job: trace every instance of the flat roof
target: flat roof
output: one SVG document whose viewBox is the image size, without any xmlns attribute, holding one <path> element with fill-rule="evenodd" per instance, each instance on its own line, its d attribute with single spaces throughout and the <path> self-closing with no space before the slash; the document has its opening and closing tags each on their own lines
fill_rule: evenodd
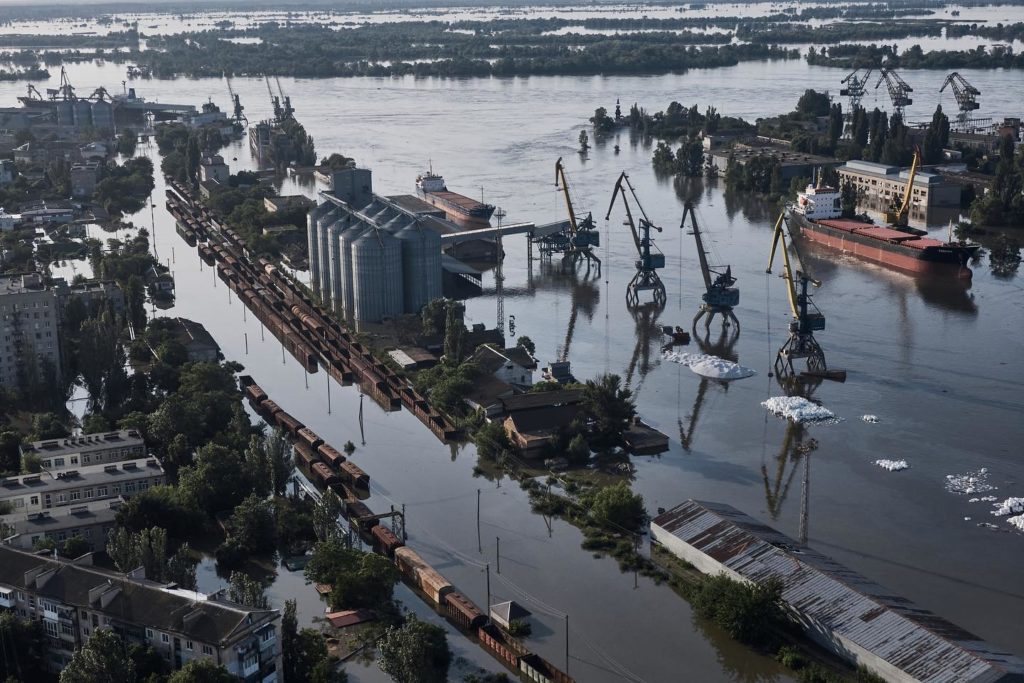
<svg viewBox="0 0 1024 683">
<path fill-rule="evenodd" d="M 93 465 L 52 473 L 47 472 L 10 477 L 0 481 L 0 500 L 19 495 L 76 488 L 91 485 L 113 484 L 164 475 L 164 470 L 155 458 L 140 458 L 117 463 Z"/>
<path fill-rule="evenodd" d="M 114 521 L 123 502 L 123 498 L 117 497 L 91 501 L 80 505 L 67 505 L 36 512 L 11 514 L 0 518 L 17 533 L 24 534 L 51 532 L 93 524 L 106 524 Z"/>
<path fill-rule="evenodd" d="M 88 453 L 103 450 L 109 450 L 115 448 L 128 448 L 145 444 L 139 432 L 133 429 L 96 433 L 92 433 L 79 436 L 56 439 L 42 440 L 33 442 L 22 450 L 23 455 L 32 453 L 47 457 Z"/>
<path fill-rule="evenodd" d="M 905 182 L 909 180 L 911 169 L 861 160 L 852 160 L 837 168 L 840 173 L 844 172 L 853 174 L 864 175 L 897 182 Z M 918 170 L 913 184 L 925 186 L 942 182 L 943 178 L 940 174 Z"/>
<path fill-rule="evenodd" d="M 918 681 L 936 683 L 950 681 L 1020 681 L 1024 675 L 1024 661 L 1010 653 L 1001 650 L 935 614 L 921 608 L 824 555 L 793 540 L 726 504 L 689 500 L 652 519 L 651 528 L 673 536 L 751 582 L 760 583 L 775 577 L 783 582 L 782 597 L 791 608 L 823 628 L 854 643 Z"/>
</svg>

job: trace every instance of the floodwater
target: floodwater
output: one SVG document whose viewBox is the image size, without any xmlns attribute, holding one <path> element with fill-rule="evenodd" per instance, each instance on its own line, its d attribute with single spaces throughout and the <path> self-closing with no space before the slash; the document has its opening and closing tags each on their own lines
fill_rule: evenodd
<svg viewBox="0 0 1024 683">
<path fill-rule="evenodd" d="M 756 199 L 726 197 L 716 182 L 660 179 L 651 171 L 650 147 L 622 136 L 596 145 L 585 160 L 576 153 L 576 137 L 595 107 L 634 102 L 658 111 L 673 99 L 752 119 L 788 111 L 805 88 L 836 89 L 842 71 L 778 61 L 670 76 L 500 79 L 281 79 L 321 156 L 337 150 L 372 168 L 378 194 L 408 193 L 429 161 L 455 191 L 484 197 L 508 211 L 507 220 L 559 220 L 566 212 L 552 179 L 555 159 L 563 156 L 579 209 L 592 210 L 602 231 L 601 277 L 561 275 L 536 261 L 528 269 L 524 237 L 505 239 L 505 311 L 516 318 L 516 335 L 530 335 L 544 365 L 568 342 L 574 373 L 583 379 L 608 370 L 629 378 L 641 416 L 671 435 L 671 449 L 658 457 L 638 457 L 634 485 L 652 514 L 691 497 L 728 503 L 795 537 L 798 532 L 803 466 L 783 444 L 817 439 L 808 486 L 809 544 L 999 646 L 1024 654 L 1023 537 L 989 514 L 990 507 L 944 491 L 945 475 L 988 467 L 1000 498 L 1024 494 L 1024 467 L 1021 463 L 1024 302 L 1020 277 L 995 278 L 982 257 L 969 289 L 900 274 L 821 251 L 805 253 L 808 269 L 823 282 L 814 297 L 829 321 L 819 338 L 831 366 L 848 369 L 848 381 L 818 386 L 813 396 L 845 420 L 795 431 L 760 407 L 761 400 L 784 393 L 768 373 L 789 319 L 782 280 L 764 274 L 774 213 Z M 165 313 L 203 321 L 230 360 L 239 360 L 276 401 L 332 443 L 356 442 L 355 460 L 373 479 L 371 508 L 406 505 L 411 545 L 478 604 L 485 604 L 486 564 L 490 566 L 492 601 L 517 599 L 536 615 L 531 647 L 564 669 L 567 625 L 570 674 L 584 681 L 687 680 L 791 680 L 786 671 L 695 620 L 687 604 L 665 587 L 619 571 L 615 562 L 582 551 L 577 529 L 533 515 L 516 483 L 473 477 L 474 448 L 441 446 L 409 412 L 385 413 L 365 400 L 365 435 L 359 433 L 357 389 L 332 386 L 323 372 L 306 377 L 299 366 L 183 242 L 162 205 L 163 182 L 157 179 L 154 249 L 177 277 L 177 305 Z M 702 290 L 692 238 L 677 227 L 684 198 L 694 200 L 716 264 L 731 263 L 741 294 L 739 339 L 714 350 L 760 373 L 725 387 L 660 358 L 658 324 L 690 326 Z M 656 243 L 666 256 L 667 307 L 657 320 L 632 318 L 624 303 L 634 255 L 620 205 L 604 220 L 614 180 L 625 169 L 653 221 L 664 228 Z M 982 91 L 982 113 L 1019 115 L 1020 71 L 963 71 Z M 222 80 L 138 82 L 139 95 L 168 101 L 228 100 Z M 944 73 L 904 72 L 916 89 L 912 118 L 930 116 Z M 270 113 L 263 81 L 237 78 L 231 82 L 254 122 Z M 87 90 L 122 79 L 115 65 L 77 65 L 69 70 L 73 83 Z M 466 302 L 469 322 L 495 323 L 494 283 L 485 278 L 485 296 Z M 242 141 L 222 152 L 233 168 L 252 167 L 246 146 Z M 891 474 L 872 464 L 878 458 L 907 459 L 911 469 Z M 2 101 L 13 103 L 19 84 L 0 84 Z M 572 306 L 581 308 L 573 338 L 565 339 Z M 149 228 L 151 216 L 145 212 L 131 220 Z M 482 503 L 479 536 L 476 518 L 477 489 Z M 980 521 L 996 522 L 999 532 L 977 526 Z M 877 425 L 859 419 L 867 413 L 880 416 Z"/>
</svg>

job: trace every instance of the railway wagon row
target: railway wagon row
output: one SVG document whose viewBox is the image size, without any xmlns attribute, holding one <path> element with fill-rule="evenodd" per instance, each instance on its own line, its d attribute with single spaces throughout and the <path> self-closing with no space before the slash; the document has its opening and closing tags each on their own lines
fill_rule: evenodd
<svg viewBox="0 0 1024 683">
<path fill-rule="evenodd" d="M 269 324 L 282 342 L 311 371 L 315 370 L 308 347 L 313 348 L 330 375 L 343 384 L 358 382 L 363 390 L 387 410 L 398 410 L 404 404 L 442 441 L 450 441 L 459 435 L 459 430 L 444 416 L 431 407 L 427 401 L 413 392 L 406 382 L 333 320 L 275 265 L 261 257 L 254 266 L 246 255 L 247 245 L 235 231 L 223 227 L 201 206 L 195 205 L 186 189 L 172 181 L 173 191 L 168 189 L 168 205 L 175 204 L 179 215 L 194 222 L 196 234 L 208 239 L 214 231 L 222 238 L 223 244 L 199 245 L 200 256 L 209 263 L 225 263 L 236 276 L 227 283 L 250 304 L 258 297 L 278 309 L 288 308 L 290 329 L 286 329 L 271 315 Z M 292 330 L 298 331 L 304 337 L 288 337 Z M 245 295 L 250 288 L 257 295 Z M 178 201 L 177 197 L 185 197 L 188 201 Z M 199 213 L 200 220 L 191 217 Z"/>
<path fill-rule="evenodd" d="M 404 578 L 422 593 L 432 606 L 454 623 L 477 638 L 480 645 L 508 666 L 534 681 L 557 683 L 573 683 L 573 679 L 536 654 L 530 652 L 524 644 L 491 622 L 475 603 L 461 592 L 391 530 L 381 524 L 367 504 L 357 496 L 354 489 L 368 487 L 369 477 L 312 430 L 281 409 L 248 375 L 239 377 L 245 396 L 259 413 L 287 432 L 294 440 L 295 450 L 320 488 L 334 492 L 342 502 L 342 513 L 375 552 L 391 559 Z"/>
</svg>

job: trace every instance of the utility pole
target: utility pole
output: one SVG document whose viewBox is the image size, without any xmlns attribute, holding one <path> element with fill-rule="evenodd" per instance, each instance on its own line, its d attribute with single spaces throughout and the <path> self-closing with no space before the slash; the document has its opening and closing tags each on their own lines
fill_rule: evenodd
<svg viewBox="0 0 1024 683">
<path fill-rule="evenodd" d="M 476 509 L 477 517 L 476 515 L 478 538 L 478 552 L 482 553 L 482 544 L 481 537 L 480 518 L 481 512 L 480 508 L 481 498 L 481 491 L 478 487 L 477 494 L 477 505 Z"/>
<path fill-rule="evenodd" d="M 565 671 L 567 675 L 569 672 L 569 615 L 566 613 L 564 620 L 565 622 Z"/>
<path fill-rule="evenodd" d="M 495 240 L 496 256 L 496 264 L 494 273 L 495 281 L 497 305 L 497 329 L 504 338 L 505 328 L 505 317 L 503 283 L 504 279 L 503 274 L 503 261 L 502 218 L 507 214 L 503 209 L 499 208 L 494 212 L 497 219 L 497 235 Z"/>
<path fill-rule="evenodd" d="M 489 562 L 486 565 L 486 583 L 487 599 L 486 614 L 488 621 L 490 618 L 491 593 L 490 586 L 490 579 Z"/>
<path fill-rule="evenodd" d="M 496 537 L 496 565 L 497 573 L 500 574 L 500 537 Z"/>
</svg>

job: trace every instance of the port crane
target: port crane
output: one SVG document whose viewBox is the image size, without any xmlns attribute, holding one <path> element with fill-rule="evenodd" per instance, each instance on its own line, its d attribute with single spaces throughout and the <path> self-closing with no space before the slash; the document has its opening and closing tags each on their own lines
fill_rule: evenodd
<svg viewBox="0 0 1024 683">
<path fill-rule="evenodd" d="M 739 304 L 739 289 L 732 286 L 736 283 L 736 278 L 731 273 L 731 266 L 727 265 L 723 272 L 720 267 L 709 266 L 696 216 L 694 204 L 688 201 L 685 205 L 680 227 L 685 231 L 687 214 L 690 218 L 691 232 L 695 239 L 700 266 L 706 290 L 702 297 L 703 304 L 693 321 L 693 326 L 706 315 L 705 327 L 709 327 L 715 315 L 720 314 L 726 327 L 733 321 L 739 329 L 738 321 L 732 309 Z"/>
<path fill-rule="evenodd" d="M 951 72 L 944 81 L 938 92 L 942 93 L 947 87 L 951 88 L 958 106 L 959 112 L 956 119 L 959 127 L 964 128 L 970 119 L 972 112 L 980 108 L 977 98 L 982 93 L 957 72 Z"/>
<path fill-rule="evenodd" d="M 281 104 L 281 100 L 279 96 L 275 95 L 270 85 L 269 78 L 265 75 L 264 77 L 269 96 L 273 107 L 275 121 L 280 122 L 284 120 L 283 110 Z"/>
<path fill-rule="evenodd" d="M 225 78 L 233 106 L 233 112 L 232 121 L 239 126 L 244 126 L 248 124 L 247 119 L 244 114 L 244 108 L 240 101 L 240 96 L 234 92 L 229 78 L 225 74 Z"/>
<path fill-rule="evenodd" d="M 896 228 L 906 228 L 908 223 L 909 213 L 913 192 L 913 186 L 921 161 L 920 147 L 915 146 L 912 164 L 910 169 L 908 181 L 901 202 L 897 207 L 894 197 L 893 206 L 884 215 L 885 221 Z"/>
<path fill-rule="evenodd" d="M 648 218 L 630 181 L 627 174 L 623 171 L 616 182 L 605 221 L 609 219 L 617 197 L 621 195 L 627 218 L 625 224 L 629 226 L 639 258 L 635 263 L 637 271 L 627 286 L 627 305 L 632 308 L 640 306 L 640 293 L 651 292 L 653 297 L 653 305 L 658 308 L 664 307 L 666 300 L 665 287 L 657 271 L 665 266 L 665 256 L 655 246 L 651 234 L 652 229 L 661 232 L 662 228 L 656 225 Z M 640 214 L 635 221 L 630 207 L 627 188 Z"/>
<path fill-rule="evenodd" d="M 561 157 L 555 163 L 555 185 L 563 194 L 568 216 L 568 235 L 563 231 L 540 239 L 542 253 L 562 252 L 565 258 L 575 263 L 581 259 L 597 264 L 599 274 L 601 262 L 593 250 L 600 245 L 600 232 L 596 229 L 591 212 L 587 212 L 586 217 L 578 218 L 570 193 L 570 188 Z"/>
<path fill-rule="evenodd" d="M 27 87 L 27 99 L 33 100 L 37 100 L 41 101 L 44 99 L 42 95 L 35 86 L 34 84 L 29 84 Z"/>
<path fill-rule="evenodd" d="M 876 90 L 884 81 L 895 113 L 899 114 L 901 118 L 904 118 L 904 111 L 905 107 L 911 105 L 914 101 L 909 97 L 909 93 L 913 92 L 913 88 L 902 79 L 893 69 L 884 66 L 879 68 L 880 76 L 875 86 Z"/>
<path fill-rule="evenodd" d="M 279 77 L 275 76 L 275 80 L 280 98 L 280 101 L 283 102 L 283 109 L 282 114 L 285 119 L 292 118 L 294 113 L 289 96 L 284 93 Z"/>
<path fill-rule="evenodd" d="M 842 79 L 841 84 L 847 86 L 840 90 L 840 95 L 846 97 L 850 97 L 850 115 L 859 106 L 862 99 L 866 92 L 866 88 L 873 71 L 873 67 L 859 68 L 855 70 Z"/>
<path fill-rule="evenodd" d="M 790 261 L 785 233 L 788 229 L 786 213 L 784 209 L 775 225 L 768 266 L 766 272 L 771 274 L 776 252 L 781 244 L 783 265 L 782 279 L 786 282 L 788 299 L 792 316 L 789 326 L 789 338 L 778 351 L 774 365 L 778 377 L 795 378 L 797 373 L 793 365 L 793 360 L 806 359 L 807 371 L 801 374 L 813 377 L 825 377 L 829 375 L 824 353 L 814 336 L 814 332 L 825 330 L 825 317 L 813 303 L 808 292 L 808 285 L 820 286 L 820 281 L 813 279 L 805 271 L 796 251 L 798 269 L 794 271 Z M 845 380 L 845 371 L 841 375 Z"/>
</svg>

